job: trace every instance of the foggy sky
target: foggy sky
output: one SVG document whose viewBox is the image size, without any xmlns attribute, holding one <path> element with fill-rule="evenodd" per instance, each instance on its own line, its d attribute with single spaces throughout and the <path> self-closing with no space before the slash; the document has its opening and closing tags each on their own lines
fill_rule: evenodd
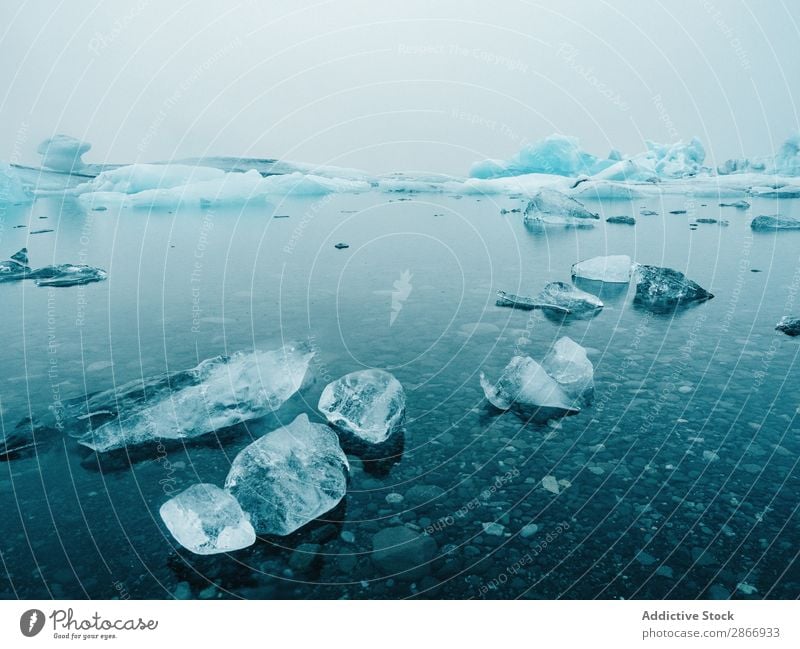
<svg viewBox="0 0 800 649">
<path fill-rule="evenodd" d="M 612 2 L 439 1 L 233 2 L 59 2 L 3 0 L 0 11 L 0 160 L 37 163 L 36 144 L 53 133 L 67 133 L 93 143 L 85 159 L 91 162 L 135 162 L 214 154 L 266 157 L 363 168 L 377 172 L 400 169 L 465 174 L 474 160 L 510 156 L 526 142 L 557 132 L 578 136 L 587 150 L 605 156 L 613 145 L 627 154 L 642 151 L 645 139 L 665 142 L 700 137 L 711 160 L 770 153 L 800 125 L 795 97 L 800 85 L 800 4 L 789 2 L 618 1 Z"/>
</svg>

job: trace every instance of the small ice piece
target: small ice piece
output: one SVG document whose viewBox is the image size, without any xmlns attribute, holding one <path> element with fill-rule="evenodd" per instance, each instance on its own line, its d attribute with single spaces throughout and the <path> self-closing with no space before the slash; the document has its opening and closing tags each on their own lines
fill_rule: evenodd
<svg viewBox="0 0 800 649">
<path fill-rule="evenodd" d="M 350 373 L 327 385 L 323 391 L 318 404 L 318 408 L 332 425 L 354 435 L 365 442 L 376 444 L 386 441 L 402 424 L 405 411 L 405 393 L 399 381 L 391 373 L 378 369 L 370 369 Z"/>
<path fill-rule="evenodd" d="M 800 335 L 800 318 L 795 318 L 787 316 L 783 316 L 776 326 L 775 329 L 793 337 Z"/>
<path fill-rule="evenodd" d="M 236 498 L 226 491 L 212 484 L 201 483 L 193 485 L 162 505 L 159 511 L 161 518 L 176 541 L 188 550 L 196 554 L 207 555 L 235 551 L 252 545 L 256 539 L 255 532 Z"/>
<path fill-rule="evenodd" d="M 575 263 L 571 268 L 572 277 L 611 283 L 629 283 L 631 274 L 632 262 L 630 257 L 626 255 L 597 256 L 595 257 Z"/>
<path fill-rule="evenodd" d="M 85 265 L 61 264 L 59 265 L 47 266 L 33 271 L 29 274 L 29 278 L 36 279 L 36 286 L 65 287 L 83 285 L 94 282 L 104 281 L 107 277 L 107 274 L 104 270 Z"/>
<path fill-rule="evenodd" d="M 666 309 L 693 302 L 699 302 L 711 299 L 715 296 L 704 289 L 696 283 L 686 278 L 684 274 L 673 269 L 647 265 L 637 265 L 635 273 L 636 277 L 636 302 L 654 309 Z"/>
<path fill-rule="evenodd" d="M 349 464 L 334 431 L 324 425 L 310 422 L 306 414 L 301 414 L 290 424 L 267 433 L 243 449 L 235 458 L 224 485 L 237 499 L 248 516 L 257 533 L 284 536 L 289 534 L 334 508 L 345 495 Z"/>
<path fill-rule="evenodd" d="M 86 165 L 82 160 L 82 155 L 91 150 L 91 145 L 73 137 L 62 134 L 58 134 L 41 142 L 36 151 L 42 156 L 42 165 L 54 170 L 68 172 L 74 172 L 82 170 Z"/>
<path fill-rule="evenodd" d="M 739 200 L 733 202 L 727 203 L 725 202 L 719 203 L 719 207 L 731 207 L 742 210 L 746 210 L 750 208 L 750 203 L 744 200 Z"/>
<path fill-rule="evenodd" d="M 593 377 L 594 373 L 593 366 L 586 353 L 586 349 L 565 335 L 557 341 L 543 360 L 542 365 L 549 375 L 555 379 L 564 391 L 570 398 L 583 404 L 587 404 L 591 399 L 594 389 Z"/>
<path fill-rule="evenodd" d="M 544 477 L 541 481 L 542 487 L 546 490 L 554 494 L 560 494 L 560 487 L 558 482 L 555 476 L 549 475 Z"/>
<path fill-rule="evenodd" d="M 24 247 L 10 257 L 10 259 L 24 265 L 28 265 L 29 261 L 27 248 Z"/>
<path fill-rule="evenodd" d="M 570 310 L 564 307 L 554 304 L 543 303 L 537 298 L 532 298 L 515 295 L 498 289 L 497 293 L 496 306 L 506 306 L 523 310 L 530 310 L 537 309 L 550 310 L 562 314 L 569 314 Z"/>
<path fill-rule="evenodd" d="M 529 357 L 515 356 L 509 363 L 496 383 L 489 382 L 484 373 L 480 372 L 480 382 L 487 399 L 492 405 L 501 410 L 508 410 L 514 405 L 524 408 L 550 408 L 568 413 L 578 413 L 580 408 L 575 407 L 568 396 L 554 378 L 549 375 L 539 363 Z"/>
<path fill-rule="evenodd" d="M 117 413 L 116 417 L 78 436 L 78 442 L 100 453 L 153 440 L 170 440 L 192 438 L 262 416 L 277 409 L 303 385 L 313 353 L 301 347 L 286 346 L 277 350 L 241 352 L 205 360 L 193 369 L 130 383 L 89 397 L 83 397 L 67 404 L 67 412 L 77 419 L 88 414 L 110 410 Z"/>
<path fill-rule="evenodd" d="M 593 220 L 599 220 L 599 216 L 589 211 L 578 201 L 556 190 L 550 189 L 543 189 L 533 197 L 526 208 L 524 216 L 526 221 L 560 224 L 580 223 L 581 222 L 588 223 Z"/>
<path fill-rule="evenodd" d="M 779 215 L 761 215 L 754 218 L 750 224 L 751 229 L 755 231 L 795 230 L 800 229 L 800 220 L 786 217 L 782 217 Z"/>
<path fill-rule="evenodd" d="M 573 314 L 584 315 L 594 315 L 605 306 L 603 302 L 596 296 L 569 284 L 556 281 L 546 285 L 537 298 L 542 303 L 563 307 Z"/>
</svg>

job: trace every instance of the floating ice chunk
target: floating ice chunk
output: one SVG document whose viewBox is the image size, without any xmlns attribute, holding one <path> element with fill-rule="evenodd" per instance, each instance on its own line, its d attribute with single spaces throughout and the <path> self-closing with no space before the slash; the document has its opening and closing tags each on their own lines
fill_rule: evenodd
<svg viewBox="0 0 800 649">
<path fill-rule="evenodd" d="M 12 255 L 10 260 L 0 261 L 0 282 L 20 280 L 28 277 L 32 271 L 28 264 L 27 248 L 23 248 Z"/>
<path fill-rule="evenodd" d="M 529 357 L 515 356 L 506 367 L 497 382 L 493 384 L 486 378 L 483 372 L 480 373 L 480 382 L 488 401 L 500 410 L 507 410 L 516 405 L 522 408 L 547 408 L 568 413 L 577 413 L 580 409 L 571 404 L 571 400 L 555 379 L 548 374 L 541 365 Z"/>
<path fill-rule="evenodd" d="M 271 351 L 237 352 L 229 356 L 220 356 L 206 360 L 193 369 L 144 381 L 135 381 L 120 388 L 77 400 L 67 411 L 75 416 L 93 418 L 93 413 L 116 412 L 116 417 L 79 436 L 80 443 L 97 451 L 103 452 L 156 439 L 163 440 L 191 438 L 262 416 L 278 408 L 296 392 L 303 384 L 313 353 L 297 347 L 287 346 Z"/>
<path fill-rule="evenodd" d="M 161 518 L 176 541 L 194 554 L 207 555 L 235 551 L 252 545 L 256 539 L 255 531 L 238 502 L 230 493 L 212 484 L 194 484 L 162 505 L 159 511 Z"/>
<path fill-rule="evenodd" d="M 391 373 L 382 370 L 370 369 L 350 373 L 328 384 L 323 391 L 317 406 L 331 424 L 354 435 L 364 441 L 374 444 L 385 442 L 402 424 L 405 411 L 405 395 L 402 385 Z"/>
<path fill-rule="evenodd" d="M 606 220 L 607 223 L 614 224 L 635 225 L 636 221 L 634 217 L 626 215 L 621 215 L 617 216 L 608 217 Z"/>
<path fill-rule="evenodd" d="M 761 215 L 754 218 L 750 224 L 751 229 L 755 231 L 795 230 L 800 229 L 800 220 L 786 217 L 782 217 L 779 215 Z"/>
<path fill-rule="evenodd" d="M 571 272 L 573 277 L 611 283 L 629 283 L 632 267 L 632 262 L 630 257 L 626 255 L 612 255 L 610 256 L 600 256 L 578 262 L 572 266 Z"/>
<path fill-rule="evenodd" d="M 646 265 L 637 265 L 635 273 L 636 277 L 636 292 L 635 301 L 656 310 L 661 309 L 666 309 L 690 303 L 708 300 L 714 297 L 713 295 L 694 282 L 685 277 L 683 273 L 672 269 Z"/>
<path fill-rule="evenodd" d="M 549 475 L 544 477 L 541 481 L 542 487 L 546 490 L 556 495 L 560 493 L 560 488 L 559 483 L 555 477 L 556 476 Z"/>
<path fill-rule="evenodd" d="M 102 172 L 91 180 L 77 187 L 76 193 L 81 194 L 89 192 L 109 192 L 125 194 L 134 194 L 153 189 L 168 189 L 185 186 L 189 184 L 219 179 L 225 177 L 225 172 L 215 168 L 177 164 L 133 164 Z"/>
<path fill-rule="evenodd" d="M 86 284 L 105 280 L 107 277 L 107 273 L 101 269 L 85 265 L 62 264 L 60 265 L 47 266 L 33 271 L 29 274 L 29 278 L 36 279 L 36 286 L 62 287 L 66 287 Z"/>
<path fill-rule="evenodd" d="M 310 422 L 303 413 L 290 424 L 267 433 L 243 449 L 235 458 L 225 482 L 225 487 L 236 497 L 258 533 L 285 536 L 334 508 L 345 495 L 349 467 L 345 454 L 341 449 L 335 432 L 326 426 Z"/>
<path fill-rule="evenodd" d="M 11 166 L 5 163 L 0 163 L 0 205 L 11 203 L 25 203 L 31 201 L 33 196 L 26 188 L 17 174 Z"/>
<path fill-rule="evenodd" d="M 587 223 L 599 219 L 598 215 L 589 211 L 578 201 L 554 189 L 543 189 L 532 198 L 525 210 L 525 220 L 530 221 L 547 223 L 564 224 L 579 222 Z"/>
<path fill-rule="evenodd" d="M 551 282 L 545 286 L 537 298 L 540 302 L 566 308 L 571 314 L 582 315 L 596 315 L 604 306 L 603 302 L 596 296 L 564 282 Z"/>
<path fill-rule="evenodd" d="M 594 392 L 594 372 L 592 363 L 587 356 L 586 349 L 565 335 L 557 341 L 543 360 L 542 365 L 549 375 L 554 378 L 569 397 L 580 404 L 588 404 Z"/>
<path fill-rule="evenodd" d="M 739 200 L 737 201 L 727 203 L 725 202 L 718 203 L 720 207 L 732 207 L 737 209 L 746 210 L 750 208 L 750 203 L 744 200 Z"/>
<path fill-rule="evenodd" d="M 54 170 L 68 172 L 78 172 L 86 166 L 81 157 L 91 149 L 91 145 L 73 137 L 62 134 L 58 134 L 41 142 L 36 151 L 42 156 L 42 165 Z"/>
<path fill-rule="evenodd" d="M 496 306 L 506 306 L 523 310 L 532 310 L 536 309 L 549 310 L 559 314 L 565 315 L 570 313 L 569 309 L 555 304 L 544 303 L 537 298 L 532 298 L 511 294 L 498 289 L 497 294 Z"/>
<path fill-rule="evenodd" d="M 793 337 L 800 335 L 800 318 L 795 318 L 787 316 L 783 316 L 781 320 L 777 324 L 775 329 Z"/>
</svg>

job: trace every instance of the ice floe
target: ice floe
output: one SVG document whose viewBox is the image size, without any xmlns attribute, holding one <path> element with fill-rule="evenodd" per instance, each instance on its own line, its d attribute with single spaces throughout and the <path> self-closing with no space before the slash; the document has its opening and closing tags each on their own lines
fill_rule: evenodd
<svg viewBox="0 0 800 649">
<path fill-rule="evenodd" d="M 610 283 L 629 283 L 633 265 L 630 257 L 626 255 L 611 255 L 595 257 L 575 263 L 571 269 L 572 276 L 579 278 Z"/>
<path fill-rule="evenodd" d="M 695 302 L 707 301 L 715 296 L 677 270 L 648 265 L 638 264 L 635 269 L 636 289 L 635 302 L 655 310 L 667 309 Z"/>
</svg>

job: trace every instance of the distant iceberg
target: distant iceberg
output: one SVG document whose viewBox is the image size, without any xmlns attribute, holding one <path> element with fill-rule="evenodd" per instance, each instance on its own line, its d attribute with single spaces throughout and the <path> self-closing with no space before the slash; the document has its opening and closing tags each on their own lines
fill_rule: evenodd
<svg viewBox="0 0 800 649">
<path fill-rule="evenodd" d="M 703 165 L 706 150 L 696 137 L 687 143 L 662 144 L 646 141 L 646 151 L 627 158 L 614 149 L 607 159 L 602 159 L 581 149 L 578 138 L 554 134 L 527 146 L 509 160 L 485 160 L 474 163 L 470 171 L 470 177 L 484 179 L 523 175 L 534 173 L 572 177 L 587 176 L 598 179 L 621 181 L 648 181 L 660 179 L 673 179 L 690 177 L 702 172 L 711 172 Z"/>
<path fill-rule="evenodd" d="M 181 164 L 134 164 L 102 172 L 96 177 L 74 189 L 82 201 L 91 204 L 98 202 L 125 202 L 137 207 L 167 207 L 182 204 L 186 205 L 241 204 L 254 200 L 263 200 L 272 195 L 320 195 L 338 192 L 358 193 L 372 189 L 367 181 L 325 177 L 296 172 L 279 175 L 263 176 L 254 169 L 245 172 L 227 171 L 212 167 L 193 166 Z"/>
<path fill-rule="evenodd" d="M 0 205 L 11 203 L 27 203 L 33 199 L 33 194 L 27 190 L 19 176 L 11 166 L 4 163 L 0 163 Z"/>
<path fill-rule="evenodd" d="M 82 170 L 87 164 L 81 159 L 83 155 L 91 149 L 91 145 L 68 135 L 58 134 L 41 142 L 36 151 L 42 156 L 42 166 L 58 171 L 73 172 Z"/>
<path fill-rule="evenodd" d="M 718 166 L 717 170 L 720 175 L 725 175 L 747 173 L 755 173 L 770 174 L 782 176 L 800 176 L 800 133 L 796 133 L 787 138 L 775 155 L 751 158 L 731 159 Z"/>
</svg>

